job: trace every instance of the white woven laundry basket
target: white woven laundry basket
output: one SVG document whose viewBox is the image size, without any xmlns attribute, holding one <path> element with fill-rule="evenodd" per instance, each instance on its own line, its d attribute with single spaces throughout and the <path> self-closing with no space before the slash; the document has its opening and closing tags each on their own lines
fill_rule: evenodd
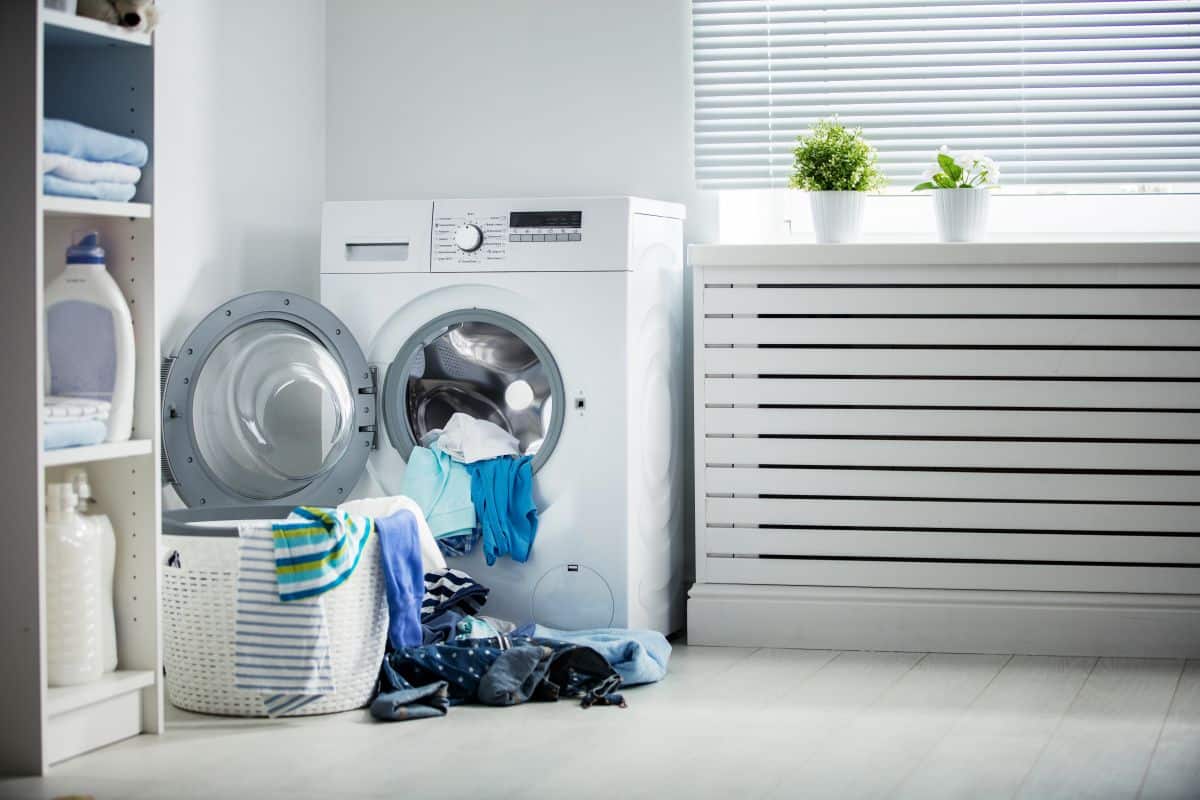
<svg viewBox="0 0 1200 800">
<path fill-rule="evenodd" d="M 265 716 L 261 693 L 234 688 L 235 595 L 238 570 L 238 540 L 227 536 L 163 535 L 164 553 L 179 552 L 181 566 L 163 568 L 164 665 L 168 698 L 175 706 L 189 711 L 234 716 Z M 323 595 L 329 633 L 335 691 L 295 712 L 297 716 L 345 711 L 365 706 L 370 701 L 385 650 L 388 620 L 378 536 L 371 535 L 355 572 L 342 584 Z"/>
</svg>

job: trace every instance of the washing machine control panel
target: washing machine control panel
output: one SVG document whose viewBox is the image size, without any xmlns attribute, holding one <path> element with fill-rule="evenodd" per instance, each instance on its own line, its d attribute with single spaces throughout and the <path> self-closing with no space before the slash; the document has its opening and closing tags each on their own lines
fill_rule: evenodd
<svg viewBox="0 0 1200 800">
<path fill-rule="evenodd" d="M 583 238 L 583 212 L 579 210 L 550 210 L 546 211 L 511 211 L 506 216 L 477 211 L 467 211 L 459 215 L 435 215 L 434 223 L 435 235 L 434 262 L 467 264 L 504 261 L 507 254 L 506 245 L 512 243 L 546 244 L 555 243 L 580 243 Z"/>
<path fill-rule="evenodd" d="M 628 269 L 627 239 L 631 216 L 628 202 L 620 198 L 476 200 L 440 200 L 434 202 L 431 271 L 617 271 Z"/>
</svg>

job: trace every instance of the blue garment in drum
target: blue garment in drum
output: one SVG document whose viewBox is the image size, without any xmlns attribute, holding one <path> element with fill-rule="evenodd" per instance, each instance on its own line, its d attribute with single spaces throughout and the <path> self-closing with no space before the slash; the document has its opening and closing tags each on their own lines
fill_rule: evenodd
<svg viewBox="0 0 1200 800">
<path fill-rule="evenodd" d="M 494 564 L 497 558 L 508 555 L 514 560 L 522 563 L 528 560 L 538 526 L 538 515 L 532 494 L 533 482 L 531 456 L 514 457 L 508 456 L 465 464 L 471 478 L 471 496 L 479 525 L 482 530 L 482 543 L 486 562 L 489 566 Z"/>
</svg>

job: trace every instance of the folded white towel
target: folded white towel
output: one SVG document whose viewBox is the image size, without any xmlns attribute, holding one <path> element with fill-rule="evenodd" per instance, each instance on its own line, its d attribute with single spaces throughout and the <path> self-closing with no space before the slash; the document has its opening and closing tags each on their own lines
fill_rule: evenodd
<svg viewBox="0 0 1200 800">
<path fill-rule="evenodd" d="M 58 153 L 42 153 L 42 171 L 68 180 L 87 183 L 100 182 L 135 184 L 141 179 L 141 171 L 138 167 L 114 162 L 93 162 Z"/>
<path fill-rule="evenodd" d="M 50 424 L 65 422 L 77 422 L 87 420 L 107 421 L 111 408 L 111 402 L 91 398 L 60 396 L 47 396 L 44 400 L 44 422 Z"/>
</svg>

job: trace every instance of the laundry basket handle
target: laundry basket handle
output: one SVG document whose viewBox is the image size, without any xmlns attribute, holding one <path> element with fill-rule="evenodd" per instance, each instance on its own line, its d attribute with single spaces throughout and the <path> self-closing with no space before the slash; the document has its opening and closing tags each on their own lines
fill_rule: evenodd
<svg viewBox="0 0 1200 800">
<path fill-rule="evenodd" d="M 293 509 L 293 506 L 263 506 L 196 508 L 163 511 L 163 535 L 226 538 L 237 538 L 239 525 L 244 522 L 249 521 L 265 524 L 286 519 Z"/>
</svg>

